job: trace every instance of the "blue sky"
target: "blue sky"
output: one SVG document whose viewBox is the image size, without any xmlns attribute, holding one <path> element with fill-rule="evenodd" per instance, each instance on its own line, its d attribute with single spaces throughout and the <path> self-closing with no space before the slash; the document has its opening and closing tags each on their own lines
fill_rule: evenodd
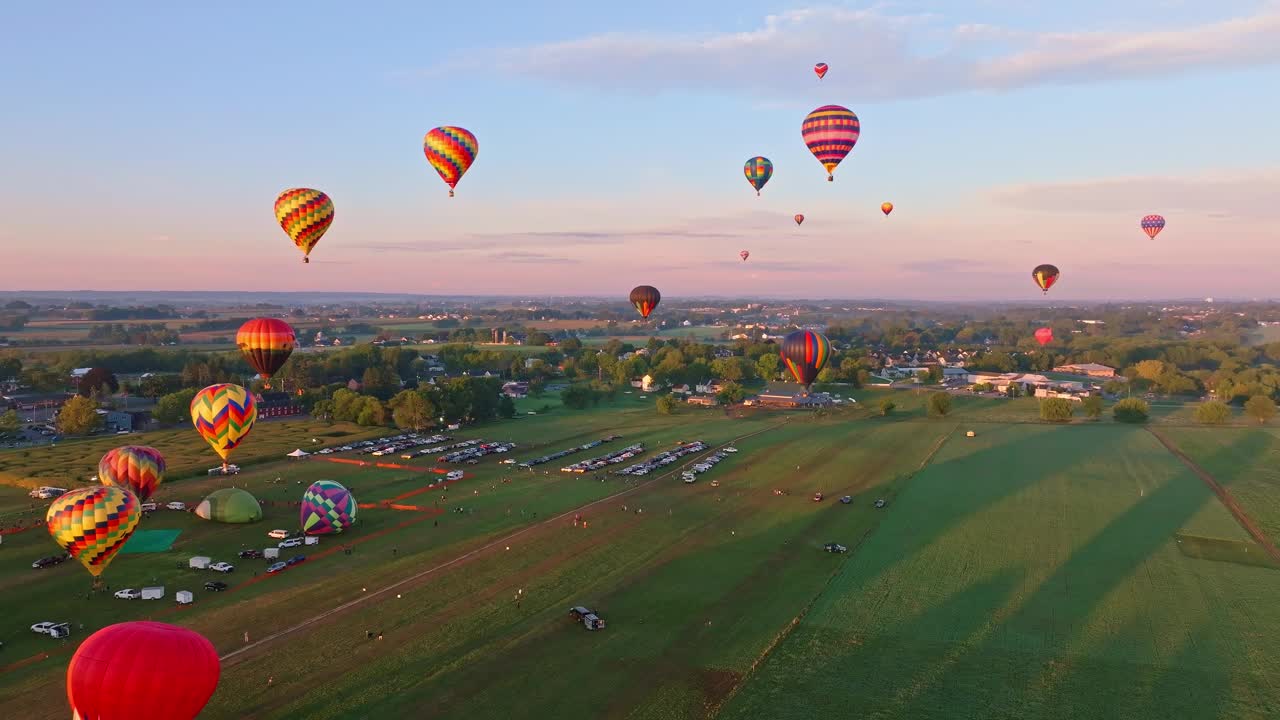
<svg viewBox="0 0 1280 720">
<path fill-rule="evenodd" d="M 1034 299 L 1030 267 L 1052 261 L 1064 269 L 1059 298 L 1272 295 L 1271 284 L 1253 268 L 1280 260 L 1275 244 L 1280 148 L 1273 131 L 1280 77 L 1280 2 L 890 2 L 875 4 L 666 2 L 497 4 L 442 12 L 417 3 L 227 3 L 220 6 L 30 4 L 7 10 L 0 91 L 10 112 L 0 113 L 0 240 L 30 289 L 315 289 L 534 294 L 618 294 L 643 281 L 667 293 L 787 296 Z M 320 187 L 335 199 L 336 222 L 305 267 L 270 213 L 275 193 L 290 186 Z M 799 138 L 800 121 L 809 109 L 829 102 L 849 106 L 862 118 L 863 137 L 830 184 Z M 422 133 L 443 123 L 465 126 L 479 136 L 480 155 L 452 200 L 421 154 Z M 758 199 L 740 174 L 743 161 L 758 153 L 773 159 L 776 175 Z M 1148 212 L 1165 213 L 1170 227 L 1153 243 L 1136 228 Z M 819 60 L 832 66 L 822 82 L 810 70 Z M 884 199 L 898 206 L 888 219 L 877 210 Z"/>
</svg>

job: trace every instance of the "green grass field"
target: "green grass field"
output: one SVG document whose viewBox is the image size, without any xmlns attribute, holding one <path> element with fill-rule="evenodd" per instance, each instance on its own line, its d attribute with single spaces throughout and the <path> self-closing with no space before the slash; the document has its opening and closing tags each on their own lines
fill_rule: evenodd
<svg viewBox="0 0 1280 720">
<path fill-rule="evenodd" d="M 584 412 L 567 411 L 552 397 L 522 401 L 521 411 L 551 404 L 550 413 L 460 431 L 456 436 L 516 441 L 518 461 L 616 433 L 653 451 L 696 439 L 741 449 L 691 485 L 663 472 L 643 478 L 561 473 L 558 466 L 608 451 L 608 444 L 524 472 L 488 456 L 455 485 L 402 497 L 441 479 L 437 474 L 309 461 L 271 461 L 322 430 L 310 424 L 276 428 L 253 438 L 273 447 L 237 478 L 189 478 L 165 485 L 156 499 L 193 501 L 232 483 L 268 502 L 262 523 L 218 526 L 180 512 L 157 511 L 142 527 L 181 531 L 168 552 L 121 555 L 104 576 L 113 589 L 163 583 L 170 599 L 156 604 L 89 595 L 89 575 L 74 562 L 37 572 L 29 562 L 56 549 L 41 529 L 5 536 L 0 557 L 0 715 L 28 718 L 65 717 L 65 664 L 79 639 L 108 623 L 145 617 L 187 625 L 209 636 L 224 658 L 220 687 L 202 718 L 752 718 L 1167 717 L 1264 718 L 1279 713 L 1280 571 L 1241 560 L 1251 541 L 1198 478 L 1143 429 L 1108 422 L 1059 426 L 1035 423 L 1034 402 L 960 398 L 952 418 L 926 419 L 923 393 L 897 392 L 893 417 L 871 417 L 884 390 L 849 392 L 860 404 L 826 414 L 688 409 L 663 417 L 635 394 Z M 298 526 L 293 500 L 320 477 L 344 483 L 362 503 L 398 502 L 426 511 L 364 507 L 352 532 L 300 550 L 312 558 L 277 577 L 260 578 L 266 562 L 233 559 L 239 548 L 267 546 L 266 530 Z M 1266 460 L 1276 439 L 1266 430 L 1210 429 L 1194 442 L 1172 426 L 1163 430 L 1228 485 L 1260 523 L 1267 513 Z M 133 436 L 189 454 L 195 472 L 212 464 L 212 453 L 188 430 L 189 438 Z M 67 644 L 28 632 L 30 623 L 65 619 L 78 629 Z M 576 603 L 594 607 L 609 626 L 591 634 L 565 616 Z M 237 563 L 230 577 L 185 569 L 193 554 Z M 24 492 L 0 488 L 0 510 L 29 505 Z M 182 588 L 197 593 L 195 606 L 177 610 L 171 594 Z M 206 579 L 225 579 L 233 589 L 216 595 L 199 589 Z M 93 453 L 65 444 L 73 467 Z M 827 541 L 849 546 L 846 556 L 821 551 Z"/>
</svg>

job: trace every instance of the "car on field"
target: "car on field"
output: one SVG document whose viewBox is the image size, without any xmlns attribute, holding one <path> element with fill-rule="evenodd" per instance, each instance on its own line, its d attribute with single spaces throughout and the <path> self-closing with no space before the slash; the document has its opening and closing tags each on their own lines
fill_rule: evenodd
<svg viewBox="0 0 1280 720">
<path fill-rule="evenodd" d="M 228 573 L 233 572 L 235 568 L 232 564 L 225 562 L 219 562 L 213 564 L 208 567 L 209 570 L 222 573 Z"/>
<path fill-rule="evenodd" d="M 733 453 L 737 453 L 738 449 L 737 448 L 732 446 L 729 446 L 724 448 L 724 452 Z"/>
<path fill-rule="evenodd" d="M 184 502 L 178 501 L 173 501 L 166 504 L 166 508 L 169 510 L 180 511 L 186 511 L 186 506 Z"/>
<path fill-rule="evenodd" d="M 31 631 L 40 634 L 46 634 L 56 638 L 68 636 L 70 632 L 70 627 L 69 623 L 61 622 L 46 622 L 34 624 L 30 627 Z"/>
<path fill-rule="evenodd" d="M 709 483 L 711 487 L 719 487 L 719 481 L 717 480 L 713 480 Z"/>
<path fill-rule="evenodd" d="M 821 502 L 824 500 L 824 496 L 822 492 L 818 492 L 813 495 L 813 502 Z"/>
<path fill-rule="evenodd" d="M 239 552 L 238 557 L 242 559 L 257 559 L 263 557 L 263 551 L 256 549 L 247 549 Z"/>
<path fill-rule="evenodd" d="M 824 550 L 829 553 L 844 553 L 848 551 L 846 546 L 836 543 L 829 543 L 824 546 Z"/>
<path fill-rule="evenodd" d="M 843 504 L 851 504 L 853 497 L 846 495 L 841 497 L 839 501 Z"/>
<path fill-rule="evenodd" d="M 515 464 L 516 460 L 513 458 L 507 458 L 500 461 L 500 464 Z"/>
<path fill-rule="evenodd" d="M 70 554 L 62 553 L 64 554 L 53 555 L 44 557 L 37 560 L 32 563 L 32 569 L 41 569 L 60 564 L 70 558 Z"/>
<path fill-rule="evenodd" d="M 881 508 L 885 507 L 886 503 L 885 499 L 877 499 L 873 505 L 877 508 Z"/>
<path fill-rule="evenodd" d="M 267 536 L 273 539 L 286 539 L 289 535 L 289 531 L 282 529 L 273 529 L 267 533 Z"/>
<path fill-rule="evenodd" d="M 464 474 L 462 471 L 458 470 L 447 472 L 446 477 L 447 480 L 458 480 L 463 478 Z"/>
<path fill-rule="evenodd" d="M 682 473 L 682 478 L 685 483 L 694 483 L 696 480 L 696 476 L 694 473 L 685 471 L 687 472 Z"/>
<path fill-rule="evenodd" d="M 278 562 L 269 566 L 265 571 L 269 574 L 274 574 L 279 572 L 287 568 L 289 566 L 284 562 Z"/>
<path fill-rule="evenodd" d="M 139 507 L 142 512 L 153 512 L 158 510 L 158 504 L 154 502 L 149 501 L 141 504 Z"/>
<path fill-rule="evenodd" d="M 67 493 L 68 489 L 45 486 L 31 490 L 28 497 L 44 500 L 53 499 Z"/>
<path fill-rule="evenodd" d="M 301 563 L 306 560 L 306 556 L 300 554 L 290 558 L 286 561 L 286 565 L 290 567 Z"/>
<path fill-rule="evenodd" d="M 114 597 L 118 599 L 140 599 L 142 594 L 140 590 L 128 588 L 114 592 Z"/>
<path fill-rule="evenodd" d="M 212 592 L 218 592 L 225 591 L 228 587 L 227 583 L 220 581 L 209 581 L 204 584 L 204 590 Z"/>
<path fill-rule="evenodd" d="M 283 540 L 277 544 L 277 548 L 284 549 L 296 547 L 303 545 L 304 539 L 300 537 L 296 537 Z"/>
</svg>

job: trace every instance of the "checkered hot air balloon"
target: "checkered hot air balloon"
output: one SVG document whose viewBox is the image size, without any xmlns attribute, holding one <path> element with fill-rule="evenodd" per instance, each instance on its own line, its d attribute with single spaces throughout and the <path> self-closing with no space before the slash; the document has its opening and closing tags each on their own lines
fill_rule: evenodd
<svg viewBox="0 0 1280 720">
<path fill-rule="evenodd" d="M 288 359 L 296 345 L 295 333 L 289 324 L 276 318 L 255 318 L 244 323 L 237 332 L 236 343 L 249 364 L 266 380 L 278 371 Z M 270 388 L 269 382 L 263 387 Z"/>
<path fill-rule="evenodd" d="M 356 518 L 358 506 L 354 498 L 346 488 L 337 482 L 321 480 L 312 484 L 304 493 L 300 510 L 300 521 L 303 532 L 310 535 L 332 534 L 339 533 L 351 526 Z"/>
<path fill-rule="evenodd" d="M 809 330 L 799 330 L 789 334 L 784 338 L 780 351 L 782 360 L 797 382 L 803 385 L 807 393 L 831 355 L 830 343 L 822 334 Z"/>
<path fill-rule="evenodd" d="M 109 451 L 101 458 L 98 468 L 98 477 L 103 486 L 115 486 L 132 491 L 142 503 L 147 501 L 162 482 L 166 466 L 163 455 L 156 449 L 148 446 L 122 446 Z"/>
<path fill-rule="evenodd" d="M 454 197 L 454 188 L 473 163 L 478 154 L 478 142 L 475 136 L 464 128 L 452 126 L 442 126 L 429 131 L 424 137 L 423 143 L 424 153 L 428 161 L 449 187 L 449 196 Z"/>
<path fill-rule="evenodd" d="M 203 389 L 196 394 L 190 405 L 190 415 L 197 432 L 210 444 L 223 460 L 224 471 L 230 454 L 251 431 L 257 416 L 255 397 L 241 386 L 232 384 L 216 384 Z"/>
<path fill-rule="evenodd" d="M 1166 224 L 1165 218 L 1160 215 L 1152 214 L 1143 217 L 1140 224 L 1143 231 L 1153 240 L 1164 228 Z"/>
<path fill-rule="evenodd" d="M 98 486 L 72 490 L 53 501 L 46 514 L 46 527 L 55 541 L 77 560 L 96 578 L 101 575 L 133 533 L 141 517 L 140 501 L 130 490 L 114 486 Z"/>
<path fill-rule="evenodd" d="M 773 173 L 773 165 L 770 160 L 762 156 L 757 156 L 748 160 L 744 165 L 744 174 L 749 183 L 757 190 L 757 195 L 760 195 L 760 191 L 769 180 Z"/>
<path fill-rule="evenodd" d="M 334 216 L 334 206 L 328 195 L 318 190 L 306 188 L 295 188 L 286 190 L 279 194 L 274 206 L 276 219 L 295 244 L 304 254 L 304 263 L 309 263 L 309 254 L 332 224 Z"/>
<path fill-rule="evenodd" d="M 837 105 L 827 105 L 816 109 L 807 115 L 802 124 L 802 137 L 808 148 L 828 172 L 828 181 L 834 181 L 833 172 L 837 165 L 846 157 L 856 144 L 860 135 L 860 123 L 857 115 L 848 109 Z"/>
</svg>

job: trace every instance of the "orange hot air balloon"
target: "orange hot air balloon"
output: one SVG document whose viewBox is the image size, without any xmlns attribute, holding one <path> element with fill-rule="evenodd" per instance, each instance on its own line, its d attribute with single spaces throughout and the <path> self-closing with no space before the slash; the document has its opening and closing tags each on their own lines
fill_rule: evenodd
<svg viewBox="0 0 1280 720">
<path fill-rule="evenodd" d="M 893 203 L 889 202 L 885 202 L 881 204 L 881 209 L 884 215 L 889 215 L 893 211 L 894 207 Z"/>
<path fill-rule="evenodd" d="M 295 333 L 289 324 L 276 318 L 255 318 L 244 323 L 237 333 L 236 342 L 242 353 L 251 366 L 267 381 L 281 368 L 288 359 L 296 345 Z M 263 387 L 270 389 L 268 381 Z"/>
<path fill-rule="evenodd" d="M 1047 327 L 1041 327 L 1035 331 L 1034 336 L 1041 346 L 1049 344 L 1053 339 L 1053 333 L 1051 328 Z"/>
<path fill-rule="evenodd" d="M 805 218 L 804 214 L 797 214 L 793 217 L 795 221 L 798 226 L 802 224 Z"/>
</svg>

